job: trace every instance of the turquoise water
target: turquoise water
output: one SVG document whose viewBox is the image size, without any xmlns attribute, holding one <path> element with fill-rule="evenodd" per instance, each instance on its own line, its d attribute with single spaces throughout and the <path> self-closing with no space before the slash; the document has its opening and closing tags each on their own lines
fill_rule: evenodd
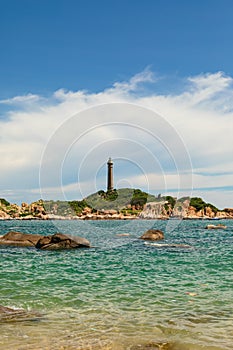
<svg viewBox="0 0 233 350">
<path fill-rule="evenodd" d="M 222 221 L 227 226 L 227 230 L 205 230 L 208 221 L 186 221 L 178 222 L 136 220 L 132 221 L 0 221 L 1 236 L 12 229 L 27 233 L 39 233 L 45 235 L 60 232 L 82 236 L 90 240 L 93 248 L 68 251 L 41 251 L 30 248 L 0 247 L 0 279 L 0 305 L 27 309 L 29 313 L 38 312 L 42 315 L 37 318 L 30 317 L 17 321 L 0 321 L 1 330 L 0 349 L 8 350 L 41 349 L 90 349 L 99 347 L 103 349 L 129 349 L 133 345 L 151 342 L 169 343 L 173 350 L 206 350 L 233 349 L 233 221 Z M 156 243 L 188 244 L 191 248 L 148 245 L 138 238 L 143 232 L 152 227 L 165 231 L 165 240 Z M 129 236 L 117 236 L 126 232 Z"/>
</svg>

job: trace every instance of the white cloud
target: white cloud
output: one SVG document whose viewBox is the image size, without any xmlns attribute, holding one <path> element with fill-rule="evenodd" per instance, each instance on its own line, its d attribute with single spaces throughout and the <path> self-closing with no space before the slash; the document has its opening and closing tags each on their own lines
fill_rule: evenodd
<svg viewBox="0 0 233 350">
<path fill-rule="evenodd" d="M 65 193 L 73 198 L 77 195 L 76 187 L 79 174 L 79 184 L 85 192 L 105 183 L 104 172 L 105 163 L 109 155 L 119 161 L 125 159 L 121 169 L 115 168 L 117 182 L 126 181 L 136 187 L 148 188 L 156 191 L 163 187 L 169 190 L 180 186 L 179 190 L 188 189 L 192 176 L 188 159 L 189 153 L 193 166 L 193 185 L 196 192 L 199 188 L 230 187 L 233 170 L 231 159 L 233 151 L 232 133 L 233 129 L 232 78 L 220 72 L 189 77 L 184 81 L 183 92 L 179 94 L 172 90 L 170 94 L 157 94 L 151 91 L 147 96 L 140 94 L 143 88 L 143 83 L 152 82 L 157 83 L 153 73 L 146 69 L 125 82 L 117 82 L 110 88 L 98 93 L 90 93 L 86 91 L 72 91 L 58 90 L 49 98 L 30 94 L 0 101 L 0 105 L 8 105 L 9 110 L 0 123 L 1 186 L 2 192 L 19 201 L 19 191 L 24 190 L 25 197 L 31 198 L 35 194 L 35 200 L 39 187 L 40 162 L 42 158 L 42 167 L 46 172 L 43 187 L 51 190 L 47 192 L 59 194 L 58 188 L 63 184 Z M 220 206 L 233 206 L 232 192 L 223 191 L 220 200 L 219 191 L 207 191 L 213 202 Z M 157 116 L 154 112 L 160 113 L 161 117 Z M 22 196 L 21 200 L 27 199 Z"/>
<path fill-rule="evenodd" d="M 107 90 L 108 94 L 111 90 L 115 95 L 117 91 L 118 92 L 121 94 L 124 93 L 134 91 L 137 89 L 140 84 L 147 82 L 153 82 L 155 81 L 155 77 L 153 73 L 148 69 L 145 69 L 145 70 L 133 76 L 129 81 L 121 82 L 115 82 L 112 89 L 109 89 Z"/>
<path fill-rule="evenodd" d="M 0 99 L 0 104 L 13 105 L 25 104 L 38 102 L 40 100 L 40 96 L 33 94 L 28 94 L 26 95 L 20 96 L 16 96 L 12 98 L 1 100 Z"/>
</svg>

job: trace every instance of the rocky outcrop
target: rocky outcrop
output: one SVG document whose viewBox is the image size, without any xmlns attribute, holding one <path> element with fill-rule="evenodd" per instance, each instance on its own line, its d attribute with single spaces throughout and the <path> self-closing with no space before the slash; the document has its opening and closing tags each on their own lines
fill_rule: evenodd
<svg viewBox="0 0 233 350">
<path fill-rule="evenodd" d="M 225 208 L 224 211 L 225 213 L 233 218 L 233 208 Z"/>
<path fill-rule="evenodd" d="M 204 208 L 200 210 L 198 210 L 194 207 L 193 206 L 189 206 L 187 212 L 187 214 L 182 218 L 189 219 L 233 219 L 233 209 L 229 208 L 225 208 L 224 210 L 214 210 L 211 206 L 207 206 Z"/>
<path fill-rule="evenodd" d="M 75 236 L 71 236 L 60 233 L 57 233 L 53 235 L 48 236 L 44 236 L 36 234 L 29 234 L 11 231 L 4 235 L 0 237 L 0 245 L 12 246 L 19 247 L 35 247 L 39 249 L 49 250 L 71 249 L 85 247 L 90 247 L 90 242 L 84 238 Z"/>
<path fill-rule="evenodd" d="M 164 239 L 164 233 L 160 230 L 152 229 L 150 229 L 146 231 L 140 238 L 140 239 L 152 241 L 155 241 Z"/>
<path fill-rule="evenodd" d="M 70 249 L 85 247 L 88 248 L 90 247 L 90 243 L 87 239 L 75 236 L 71 236 L 60 233 L 57 233 L 51 236 L 45 236 L 39 239 L 35 246 L 36 248 L 46 250 L 51 250 Z"/>
<path fill-rule="evenodd" d="M 20 205 L 7 203 L 7 204 L 1 201 L 0 204 L 0 218 L 7 219 L 35 219 L 37 218 L 42 219 L 46 218 L 46 213 L 43 205 L 43 201 L 39 200 L 41 201 L 30 203 L 32 204 L 28 204 L 24 202 Z"/>
<path fill-rule="evenodd" d="M 165 206 L 167 203 L 167 201 L 161 201 L 159 202 L 149 202 L 144 205 L 143 211 L 139 214 L 139 218 L 144 219 L 165 219 L 169 218 L 169 214 L 167 212 L 165 208 Z"/>
<path fill-rule="evenodd" d="M 28 234 L 19 232 L 11 231 L 9 232 L 3 236 L 0 237 L 0 245 L 16 246 L 23 247 L 34 247 L 39 239 L 41 238 L 41 235 L 35 234 Z"/>
<path fill-rule="evenodd" d="M 0 220 L 6 220 L 10 219 L 10 215 L 5 212 L 6 211 L 0 210 Z"/>
</svg>

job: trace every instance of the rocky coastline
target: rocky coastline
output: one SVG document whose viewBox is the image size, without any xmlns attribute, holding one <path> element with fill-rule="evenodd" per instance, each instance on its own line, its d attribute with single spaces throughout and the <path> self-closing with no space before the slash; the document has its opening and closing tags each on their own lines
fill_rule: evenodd
<svg viewBox="0 0 233 350">
<path fill-rule="evenodd" d="M 119 209 L 106 209 L 96 210 L 91 207 L 86 205 L 77 212 L 66 201 L 66 206 L 64 206 L 64 202 L 52 202 L 48 209 L 42 200 L 28 204 L 24 202 L 20 205 L 15 204 L 11 204 L 4 199 L 0 199 L 0 220 L 125 220 L 146 219 L 144 220 L 155 219 L 165 220 L 172 219 L 177 219 L 192 220 L 190 219 L 208 220 L 233 219 L 233 208 L 226 208 L 222 210 L 218 210 L 210 204 L 204 205 L 201 209 L 192 205 L 191 199 L 177 200 L 173 206 L 170 201 L 164 199 L 145 203 L 143 206 L 128 204 L 123 208 Z M 59 208 L 59 203 L 63 203 L 62 209 Z"/>
</svg>

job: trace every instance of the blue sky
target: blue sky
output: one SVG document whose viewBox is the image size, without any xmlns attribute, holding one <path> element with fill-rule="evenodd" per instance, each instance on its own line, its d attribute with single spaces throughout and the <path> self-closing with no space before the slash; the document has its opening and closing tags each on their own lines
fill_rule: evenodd
<svg viewBox="0 0 233 350">
<path fill-rule="evenodd" d="M 127 185 L 144 189 L 156 194 L 162 192 L 181 195 L 198 195 L 220 207 L 233 207 L 232 166 L 231 161 L 233 150 L 232 135 L 233 125 L 233 48 L 232 44 L 233 24 L 232 18 L 233 4 L 232 0 L 178 1 L 167 0 L 127 1 L 88 1 L 2 0 L 0 15 L 0 118 L 1 135 L 0 140 L 1 171 L 0 196 L 14 202 L 31 201 L 40 198 L 41 194 L 54 199 L 79 199 L 91 192 L 105 187 L 105 163 L 110 155 L 114 158 L 116 182 L 120 186 Z M 121 105 L 118 117 L 116 103 Z M 151 120 L 151 111 L 156 114 Z M 104 110 L 98 107 L 105 104 Z"/>
<path fill-rule="evenodd" d="M 114 81 L 125 80 L 149 66 L 155 71 L 171 77 L 176 76 L 180 77 L 199 74 L 205 72 L 223 71 L 228 74 L 233 75 L 232 63 L 233 59 L 232 37 L 233 27 L 232 15 L 233 5 L 232 0 L 207 0 L 203 1 L 171 0 L 149 0 L 145 1 L 121 0 L 116 1 L 102 0 L 98 1 L 60 0 L 1 0 L 0 23 L 1 62 L 0 69 L 0 97 L 4 98 L 29 92 L 46 94 L 60 88 L 71 89 L 86 89 L 90 91 L 99 91 L 110 86 Z"/>
</svg>

